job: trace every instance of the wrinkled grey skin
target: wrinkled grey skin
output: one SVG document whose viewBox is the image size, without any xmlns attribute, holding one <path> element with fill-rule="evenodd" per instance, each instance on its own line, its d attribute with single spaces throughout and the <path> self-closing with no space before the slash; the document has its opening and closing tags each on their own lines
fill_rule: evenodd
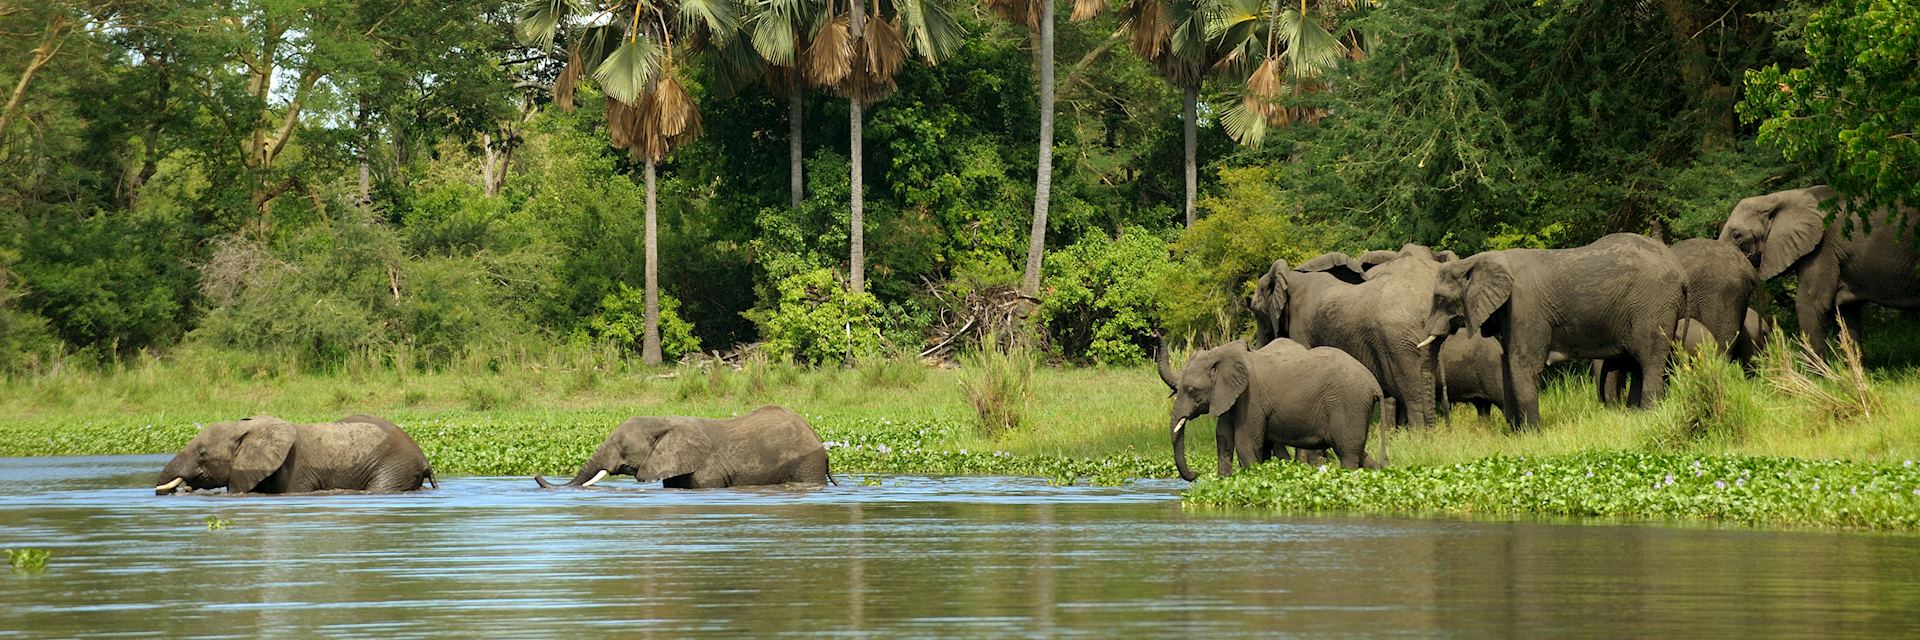
<svg viewBox="0 0 1920 640">
<path fill-rule="evenodd" d="M 268 415 L 206 426 L 165 466 L 156 484 L 157 493 L 224 488 L 230 493 L 301 493 L 332 490 L 411 491 L 433 482 L 431 467 L 416 443 L 394 424 L 380 417 L 353 415 L 334 423 L 294 424 Z M 159 490 L 176 479 L 183 481 L 165 491 Z"/>
<path fill-rule="evenodd" d="M 1521 428 L 1539 425 L 1538 396 L 1540 375 L 1553 351 L 1578 359 L 1634 358 L 1646 379 L 1642 406 L 1649 406 L 1664 394 L 1663 374 L 1671 347 L 1669 338 L 1683 311 L 1685 275 L 1669 247 L 1636 234 L 1612 234 L 1584 247 L 1558 250 L 1518 249 L 1484 253 L 1441 265 L 1426 325 L 1428 334 L 1441 341 L 1462 327 L 1501 341 L 1509 422 Z"/>
<path fill-rule="evenodd" d="M 1289 270 L 1285 261 L 1276 261 L 1259 282 L 1250 304 L 1256 315 L 1256 344 L 1265 344 L 1262 340 L 1278 337 L 1289 338 L 1309 347 L 1332 347 L 1346 352 L 1366 367 L 1395 406 L 1395 412 L 1416 427 L 1431 424 L 1434 418 L 1434 357 L 1440 345 L 1421 346 L 1425 316 L 1434 281 L 1436 263 L 1423 258 L 1397 259 L 1363 274 L 1358 263 L 1339 253 L 1329 253 L 1302 264 L 1298 270 Z"/>
<path fill-rule="evenodd" d="M 1671 248 L 1687 275 L 1687 306 L 1684 315 L 1697 321 L 1718 340 L 1721 353 L 1736 356 L 1736 342 L 1740 339 L 1750 299 L 1759 282 L 1758 275 L 1739 248 L 1728 242 L 1697 237 L 1674 244 Z"/>
<path fill-rule="evenodd" d="M 1599 399 L 1602 404 L 1617 405 L 1624 403 L 1637 403 L 1644 390 L 1638 377 L 1633 373 L 1637 365 L 1627 359 L 1593 360 L 1592 368 Z M 1675 331 L 1675 340 L 1684 351 L 1700 357 L 1710 352 L 1724 354 L 1721 350 L 1723 342 L 1703 323 L 1692 318 L 1683 318 Z"/>
<path fill-rule="evenodd" d="M 1752 367 L 1756 357 L 1766 349 L 1772 329 L 1771 324 L 1756 310 L 1749 307 L 1745 311 L 1741 333 L 1735 342 L 1732 354 L 1735 359 Z"/>
<path fill-rule="evenodd" d="M 1365 452 L 1371 413 L 1383 397 L 1378 385 L 1360 363 L 1341 350 L 1324 347 L 1307 349 L 1282 338 L 1255 353 L 1240 340 L 1195 354 L 1178 373 L 1160 356 L 1160 376 L 1174 392 L 1170 423 L 1174 454 L 1181 478 L 1191 481 L 1198 476 L 1187 467 L 1184 424 L 1204 414 L 1214 416 L 1219 476 L 1232 476 L 1235 456 L 1243 467 L 1257 466 L 1281 446 L 1310 450 L 1332 449 L 1345 468 L 1378 468 L 1381 463 Z"/>
<path fill-rule="evenodd" d="M 1760 279 L 1769 280 L 1791 272 L 1798 276 L 1795 310 L 1800 327 L 1821 357 L 1826 356 L 1836 309 L 1856 341 L 1860 338 L 1862 309 L 1867 302 L 1904 310 L 1920 309 L 1920 254 L 1912 240 L 1917 213 L 1912 207 L 1900 207 L 1898 217 L 1881 208 L 1865 215 L 1849 207 L 1837 215 L 1834 224 L 1827 224 L 1819 203 L 1836 198 L 1832 190 L 1822 185 L 1741 199 L 1722 228 L 1718 239 L 1735 244 L 1749 259 Z"/>
<path fill-rule="evenodd" d="M 766 406 L 746 415 L 727 419 L 669 416 L 634 417 L 625 421 L 606 438 L 567 486 L 584 486 L 603 470 L 609 475 L 632 475 L 639 482 L 661 481 L 665 488 L 691 489 L 784 484 L 826 484 L 830 481 L 826 449 L 815 431 L 802 417 L 783 407 Z M 543 478 L 535 476 L 541 487 L 553 487 Z"/>
<path fill-rule="evenodd" d="M 1404 245 L 1398 251 L 1378 250 L 1369 251 L 1357 257 L 1353 260 L 1361 271 L 1366 272 L 1370 278 L 1373 268 L 1404 257 L 1412 257 L 1435 263 L 1451 262 L 1459 258 L 1451 249 L 1437 252 L 1423 245 L 1409 243 Z"/>
<path fill-rule="evenodd" d="M 1480 416 L 1488 417 L 1494 407 L 1500 407 L 1506 414 L 1502 348 L 1497 340 L 1472 334 L 1462 328 L 1440 343 L 1442 380 L 1436 392 L 1449 404 L 1466 403 L 1473 405 Z"/>
</svg>

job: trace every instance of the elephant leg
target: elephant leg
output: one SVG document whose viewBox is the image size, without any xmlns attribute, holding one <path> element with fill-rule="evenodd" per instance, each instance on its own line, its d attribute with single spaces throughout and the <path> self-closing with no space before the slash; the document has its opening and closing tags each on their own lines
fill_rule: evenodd
<svg viewBox="0 0 1920 640">
<path fill-rule="evenodd" d="M 1492 402 L 1485 400 L 1475 400 L 1471 402 L 1475 408 L 1478 416 L 1483 419 L 1491 418 Z"/>
<path fill-rule="evenodd" d="M 1222 478 L 1230 477 L 1233 471 L 1232 458 L 1234 450 L 1233 431 L 1231 425 L 1224 420 L 1216 420 L 1215 427 L 1215 434 L 1217 454 L 1217 475 Z"/>
<path fill-rule="evenodd" d="M 1359 413 L 1357 420 L 1348 418 L 1333 426 L 1334 453 L 1338 456 L 1341 466 L 1346 469 L 1365 468 L 1375 469 L 1380 468 L 1378 461 L 1370 457 L 1365 447 L 1370 421 L 1367 413 Z"/>
<path fill-rule="evenodd" d="M 1843 325 L 1841 328 L 1853 342 L 1857 346 L 1863 344 L 1863 313 L 1866 302 L 1849 302 L 1837 305 L 1837 312 L 1840 321 Z"/>
<path fill-rule="evenodd" d="M 1235 451 L 1239 459 L 1239 463 L 1242 468 L 1250 468 L 1256 466 L 1262 462 L 1260 455 L 1265 439 L 1264 430 L 1255 425 L 1237 425 L 1233 439 Z"/>
<path fill-rule="evenodd" d="M 1503 372 L 1506 378 L 1506 407 L 1511 409 L 1507 415 L 1509 424 L 1517 429 L 1537 428 L 1540 421 L 1538 398 L 1540 368 L 1545 362 L 1544 356 L 1527 357 L 1520 355 L 1522 349 L 1511 349 L 1503 359 Z"/>
<path fill-rule="evenodd" d="M 1630 399 L 1634 406 L 1645 409 L 1651 408 L 1664 396 L 1666 367 L 1674 344 L 1670 341 L 1662 339 L 1644 347 L 1634 355 L 1639 367 L 1639 377 L 1634 380 Z"/>
<path fill-rule="evenodd" d="M 1795 301 L 1796 316 L 1801 330 L 1818 357 L 1825 358 L 1830 355 L 1829 340 L 1831 336 L 1829 327 L 1835 314 L 1838 273 L 1837 269 L 1823 264 L 1818 259 L 1801 271 Z"/>
</svg>

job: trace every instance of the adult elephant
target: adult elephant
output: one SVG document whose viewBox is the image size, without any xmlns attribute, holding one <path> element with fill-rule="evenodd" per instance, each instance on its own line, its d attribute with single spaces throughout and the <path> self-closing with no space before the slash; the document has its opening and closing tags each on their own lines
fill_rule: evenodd
<svg viewBox="0 0 1920 640">
<path fill-rule="evenodd" d="M 1433 422 L 1434 350 L 1422 345 L 1424 320 L 1434 280 L 1434 263 L 1420 258 L 1400 259 L 1374 270 L 1387 275 L 1364 274 L 1355 262 L 1343 254 L 1329 253 L 1302 264 L 1298 270 L 1289 270 L 1286 261 L 1276 261 L 1258 283 L 1250 304 L 1255 311 L 1257 328 L 1255 342 L 1274 337 L 1290 338 L 1310 347 L 1332 347 L 1348 353 L 1367 369 L 1387 396 L 1394 400 L 1395 413 L 1416 428 Z"/>
<path fill-rule="evenodd" d="M 1839 200 L 1834 191 L 1823 185 L 1741 199 L 1721 229 L 1719 238 L 1738 247 L 1756 268 L 1759 279 L 1770 280 L 1791 271 L 1798 276 L 1795 309 L 1799 325 L 1818 354 L 1827 356 L 1830 324 L 1838 311 L 1856 342 L 1861 334 L 1861 310 L 1867 302 L 1904 310 L 1920 309 L 1920 252 L 1913 241 L 1917 216 L 1913 207 L 1884 208 L 1863 212 Z M 1828 224 L 1821 207 L 1826 202 L 1839 202 L 1834 224 Z"/>
<path fill-rule="evenodd" d="M 1758 275 L 1741 250 L 1730 242 L 1704 238 L 1683 240 L 1671 247 L 1686 275 L 1687 301 L 1684 316 L 1697 321 L 1715 340 L 1722 354 L 1735 355 L 1747 314 L 1749 300 L 1759 281 Z"/>
<path fill-rule="evenodd" d="M 1508 422 L 1519 427 L 1537 426 L 1539 377 L 1553 351 L 1575 359 L 1603 359 L 1627 356 L 1639 364 L 1645 380 L 1641 406 L 1649 406 L 1664 394 L 1664 373 L 1673 330 L 1681 316 L 1685 300 L 1685 275 L 1672 251 L 1663 244 L 1636 234 L 1611 234 L 1581 248 L 1555 250 L 1517 249 L 1489 252 L 1440 265 L 1426 325 L 1431 340 L 1443 340 L 1461 328 L 1497 339 L 1501 345 Z"/>
<path fill-rule="evenodd" d="M 1371 413 L 1384 397 L 1370 374 L 1350 355 L 1333 347 L 1305 348 L 1282 338 L 1255 352 L 1240 340 L 1195 354 L 1177 374 L 1163 356 L 1158 358 L 1160 378 L 1172 389 L 1171 434 L 1176 465 L 1182 478 L 1190 482 L 1198 476 L 1188 468 L 1183 430 L 1187 422 L 1204 414 L 1214 416 L 1219 476 L 1231 476 L 1236 455 L 1244 468 L 1261 463 L 1282 447 L 1310 450 L 1332 449 L 1344 468 L 1378 468 L 1382 462 L 1371 458 L 1365 450 Z"/>
<path fill-rule="evenodd" d="M 400 427 L 382 418 L 357 414 L 333 423 L 295 424 L 268 415 L 206 426 L 164 467 L 155 490 L 160 496 L 185 489 L 202 490 L 226 487 L 228 493 L 299 493 L 332 490 L 409 491 L 434 483 L 431 466 L 415 442 Z"/>
<path fill-rule="evenodd" d="M 830 482 L 827 451 L 813 428 L 799 415 L 783 407 L 766 406 L 746 415 L 728 419 L 670 416 L 632 417 L 621 424 L 601 444 L 567 486 L 589 487 L 610 475 L 631 475 L 641 482 L 660 480 L 665 488 L 691 489 L 784 484 L 825 484 Z M 534 476 L 540 487 L 555 487 L 542 477 Z"/>
</svg>

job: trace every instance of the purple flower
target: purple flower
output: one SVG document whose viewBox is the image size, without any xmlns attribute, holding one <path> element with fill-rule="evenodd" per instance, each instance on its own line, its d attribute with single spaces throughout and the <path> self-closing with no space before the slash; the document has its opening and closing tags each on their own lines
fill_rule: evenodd
<svg viewBox="0 0 1920 640">
<path fill-rule="evenodd" d="M 1736 480 L 1736 486 L 1744 486 L 1746 481 L 1744 477 Z"/>
<path fill-rule="evenodd" d="M 1721 489 L 1725 489 L 1727 485 L 1724 481 L 1720 480 L 1716 480 L 1714 484 L 1716 488 Z"/>
<path fill-rule="evenodd" d="M 1665 478 L 1665 484 L 1670 486 L 1675 483 L 1675 476 L 1669 473 Z"/>
</svg>

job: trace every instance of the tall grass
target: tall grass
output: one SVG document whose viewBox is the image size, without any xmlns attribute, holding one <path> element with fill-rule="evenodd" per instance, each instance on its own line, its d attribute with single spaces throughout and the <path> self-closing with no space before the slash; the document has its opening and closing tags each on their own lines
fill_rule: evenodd
<svg viewBox="0 0 1920 640">
<path fill-rule="evenodd" d="M 1023 344 L 1016 342 L 1004 351 L 993 347 L 997 343 L 989 338 L 979 349 L 962 357 L 960 384 L 968 402 L 973 408 L 978 428 L 990 437 L 1017 430 L 1024 423 L 1034 395 L 1033 382 L 1037 361 L 1035 354 Z"/>
<path fill-rule="evenodd" d="M 1767 420 L 1770 408 L 1762 388 L 1746 378 L 1743 368 L 1723 355 L 1714 344 L 1698 351 L 1677 349 L 1669 371 L 1667 395 L 1659 411 L 1666 429 L 1656 431 L 1651 445 L 1657 448 L 1678 448 L 1702 441 L 1730 444 L 1742 441 L 1748 429 Z"/>
<path fill-rule="evenodd" d="M 1762 374 L 1774 389 L 1809 406 L 1816 417 L 1836 421 L 1870 418 L 1883 404 L 1866 372 L 1860 348 L 1842 321 L 1839 332 L 1837 360 L 1821 357 L 1803 334 L 1790 341 L 1776 331 L 1762 357 Z"/>
</svg>

